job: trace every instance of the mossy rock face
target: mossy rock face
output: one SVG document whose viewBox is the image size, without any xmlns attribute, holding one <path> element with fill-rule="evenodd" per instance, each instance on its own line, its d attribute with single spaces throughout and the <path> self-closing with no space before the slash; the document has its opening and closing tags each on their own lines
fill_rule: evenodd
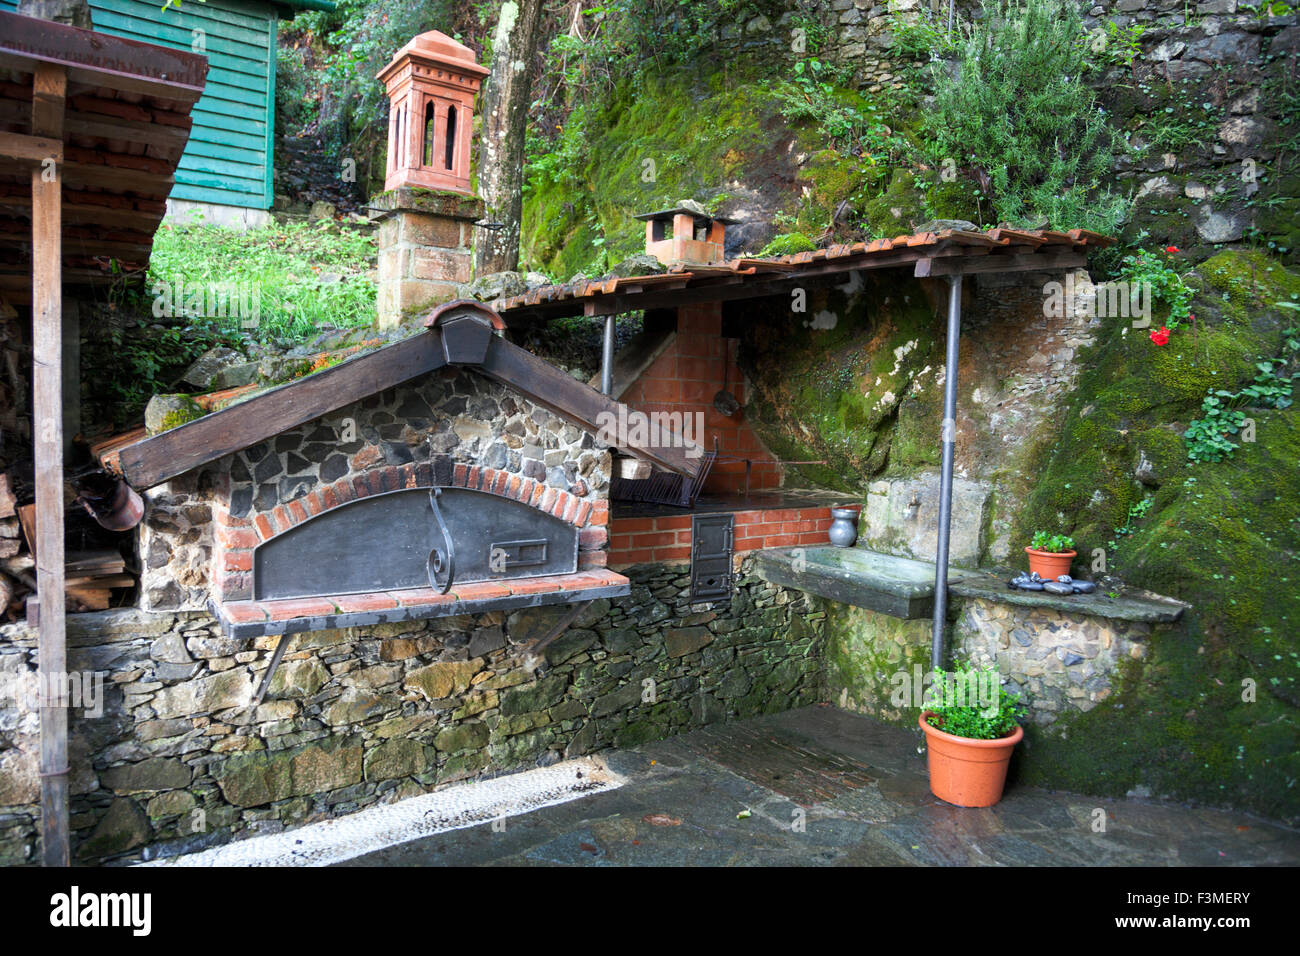
<svg viewBox="0 0 1300 956">
<path fill-rule="evenodd" d="M 547 158 L 530 166 L 525 196 L 521 246 L 530 265 L 562 278 L 579 271 L 598 276 L 611 264 L 644 250 L 644 224 L 632 216 L 691 197 L 708 206 L 721 195 L 732 192 L 731 184 L 770 177 L 787 182 L 792 178 L 793 161 L 780 145 L 791 138 L 781 129 L 780 102 L 765 83 L 747 81 L 742 77 L 681 71 L 663 76 L 621 81 L 598 105 L 574 110 Z"/>
<path fill-rule="evenodd" d="M 1260 242 L 1265 244 L 1290 266 L 1300 262 L 1300 174 L 1284 175 L 1277 183 L 1268 183 L 1261 189 L 1255 221 Z"/>
<path fill-rule="evenodd" d="M 909 231 L 909 222 L 925 219 L 911 173 L 876 157 L 856 155 L 831 140 L 823 126 L 783 115 L 792 94 L 772 78 L 771 64 L 717 63 L 706 59 L 669 73 L 621 80 L 600 101 L 574 109 L 554 141 L 531 161 L 527 174 L 521 242 L 525 264 L 563 280 L 577 272 L 600 276 L 614 263 L 644 248 L 644 225 L 632 216 L 691 197 L 715 212 L 737 213 L 742 220 L 728 229 L 728 252 L 757 252 L 778 234 L 820 235 L 834 221 L 840 233 L 862 227 L 890 236 Z M 855 90 L 837 89 L 833 98 L 867 116 L 873 112 L 873 102 Z"/>
<path fill-rule="evenodd" d="M 927 218 L 921 195 L 916 186 L 914 175 L 910 170 L 896 169 L 890 178 L 887 187 L 880 194 L 865 201 L 861 207 L 867 229 L 874 238 L 892 237 L 912 231 L 912 225 Z"/>
<path fill-rule="evenodd" d="M 855 492 L 864 490 L 870 479 L 890 465 L 895 418 L 922 370 L 943 365 L 937 350 L 933 308 L 913 279 L 872 273 L 846 287 L 808 289 L 803 312 L 794 312 L 795 300 L 752 307 L 742 334 L 741 361 L 753 387 L 747 417 L 776 456 L 787 461 L 826 460 L 826 466 L 793 466 L 792 485 L 801 482 Z M 924 379 L 934 386 L 933 375 Z"/>
<path fill-rule="evenodd" d="M 1032 730 L 1022 778 L 1034 783 L 1119 795 L 1140 784 L 1160 794 L 1246 808 L 1291 821 L 1300 820 L 1300 758 L 1293 743 L 1300 735 L 1300 563 L 1300 487 L 1295 470 L 1300 457 L 1300 410 L 1246 410 L 1256 423 L 1256 439 L 1219 464 L 1188 464 L 1182 433 L 1209 388 L 1236 390 L 1253 378 L 1256 362 L 1278 356 L 1292 313 L 1273 305 L 1300 295 L 1300 277 L 1257 252 L 1221 252 L 1196 269 L 1198 333 L 1182 329 L 1161 349 L 1141 332 L 1114 326 L 1084 357 L 1085 370 L 1058 442 L 1043 452 L 1039 482 L 1017 519 L 1018 535 L 1040 526 L 1072 534 L 1082 556 L 1103 548 L 1108 570 L 1132 584 L 1188 601 L 1195 607 L 1174 628 L 1155 631 L 1147 657 L 1127 664 L 1113 696 L 1088 713 L 1066 717 L 1048 730 Z M 1151 499 L 1148 514 L 1132 520 L 1132 535 L 1116 536 L 1134 503 Z M 1145 486 L 1135 478 L 1134 467 L 1145 456 L 1158 487 Z"/>
<path fill-rule="evenodd" d="M 204 416 L 202 408 L 188 395 L 183 394 L 153 395 L 146 408 L 145 415 L 146 433 L 153 436 L 180 426 Z"/>
<path fill-rule="evenodd" d="M 926 197 L 927 207 L 933 218 L 942 219 L 961 219 L 978 223 L 981 217 L 981 212 L 977 187 L 970 179 L 959 179 L 951 182 L 941 181 L 932 186 Z"/>
</svg>

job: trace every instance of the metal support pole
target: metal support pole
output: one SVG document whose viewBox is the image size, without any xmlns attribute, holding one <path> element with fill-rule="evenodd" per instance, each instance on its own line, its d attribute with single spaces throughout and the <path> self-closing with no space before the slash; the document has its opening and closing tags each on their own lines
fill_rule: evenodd
<svg viewBox="0 0 1300 956">
<path fill-rule="evenodd" d="M 961 276 L 949 276 L 944 402 L 944 414 L 941 433 L 942 451 L 941 478 L 936 555 L 936 570 L 932 635 L 932 669 L 943 667 L 948 589 L 948 565 L 955 438 L 955 423 L 959 349 Z"/>
<path fill-rule="evenodd" d="M 615 316 L 611 314 L 605 317 L 604 336 L 602 354 L 601 387 L 602 394 L 612 397 L 613 389 L 613 371 L 615 344 Z"/>
</svg>

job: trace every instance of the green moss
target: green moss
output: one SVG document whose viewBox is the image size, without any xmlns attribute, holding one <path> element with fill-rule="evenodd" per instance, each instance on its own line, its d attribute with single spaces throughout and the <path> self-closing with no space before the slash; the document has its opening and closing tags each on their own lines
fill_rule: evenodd
<svg viewBox="0 0 1300 956">
<path fill-rule="evenodd" d="M 1103 547 L 1109 569 L 1132 584 L 1188 601 L 1194 607 L 1176 627 L 1155 633 L 1146 660 L 1129 662 L 1112 697 L 1093 710 L 1032 733 L 1023 775 L 1029 782 L 1119 794 L 1140 783 L 1158 793 L 1247 808 L 1276 817 L 1300 820 L 1300 758 L 1293 745 L 1300 732 L 1300 640 L 1295 622 L 1300 619 L 1300 485 L 1294 478 L 1300 455 L 1300 411 L 1252 410 L 1258 440 L 1243 444 L 1231 461 L 1189 466 L 1181 434 L 1208 387 L 1237 388 L 1254 373 L 1254 361 L 1274 355 L 1291 316 L 1270 304 L 1300 293 L 1300 277 L 1257 252 L 1222 252 L 1196 269 L 1201 290 L 1192 307 L 1201 325 L 1195 350 L 1187 329 L 1162 349 L 1122 326 L 1114 328 L 1082 358 L 1085 370 L 1059 440 L 1039 461 L 1040 480 L 1016 523 L 1021 537 L 1036 524 L 1072 533 L 1083 555 Z M 1152 464 L 1159 485 L 1151 512 L 1134 522 L 1134 534 L 1109 545 L 1131 506 L 1152 492 L 1137 482 L 1132 471 L 1143 454 Z M 1247 687 L 1255 688 L 1255 701 L 1242 700 Z"/>
<path fill-rule="evenodd" d="M 202 417 L 206 413 L 193 399 L 186 397 L 183 401 L 182 407 L 168 412 L 162 417 L 161 425 L 164 432 L 175 428 Z"/>
<path fill-rule="evenodd" d="M 939 182 L 932 186 L 926 195 L 926 204 L 929 212 L 933 218 L 946 219 L 959 219 L 978 223 L 982 220 L 976 184 L 967 178 L 950 182 Z"/>
<path fill-rule="evenodd" d="M 763 249 L 759 255 L 769 256 L 791 255 L 796 253 L 815 250 L 816 246 L 808 237 L 801 233 L 785 233 L 774 237 Z"/>
<path fill-rule="evenodd" d="M 554 139 L 531 158 L 526 180 L 522 238 L 524 264 L 564 279 L 579 271 L 601 273 L 608 265 L 644 248 L 644 225 L 632 216 L 690 197 L 717 211 L 722 194 L 740 196 L 779 232 L 819 236 L 835 220 L 841 230 L 860 226 L 895 236 L 919 216 L 919 197 L 910 174 L 837 149 L 822 126 L 808 120 L 789 120 L 783 115 L 790 93 L 771 77 L 770 64 L 714 64 L 703 60 L 683 70 L 622 80 L 600 101 L 574 110 Z M 873 112 L 870 101 L 855 90 L 839 89 L 833 95 L 865 116 Z M 755 247 L 768 236 L 757 233 Z"/>
<path fill-rule="evenodd" d="M 644 224 L 631 218 L 636 214 L 690 197 L 707 205 L 735 179 L 771 163 L 789 161 L 775 155 L 775 141 L 763 130 L 779 121 L 779 100 L 766 83 L 733 77 L 729 89 L 721 83 L 721 75 L 700 77 L 691 71 L 677 71 L 663 76 L 621 81 L 599 105 L 573 112 L 549 154 L 533 161 L 527 179 L 522 236 L 527 262 L 563 278 L 598 259 L 612 263 L 644 249 Z"/>
<path fill-rule="evenodd" d="M 922 197 L 916 186 L 914 175 L 910 170 L 900 168 L 894 171 L 884 191 L 863 203 L 862 210 L 865 227 L 873 238 L 891 238 L 911 231 L 912 225 L 927 218 L 922 202 Z"/>
<path fill-rule="evenodd" d="M 938 368 L 943 362 L 936 352 L 934 311 L 913 278 L 871 273 L 854 293 L 832 288 L 808 289 L 805 312 L 793 312 L 787 301 L 754 305 L 743 330 L 741 357 L 752 384 L 749 420 L 775 454 L 786 460 L 825 459 L 827 466 L 798 469 L 798 479 L 843 490 L 858 491 L 891 464 L 894 419 L 924 367 Z"/>
</svg>

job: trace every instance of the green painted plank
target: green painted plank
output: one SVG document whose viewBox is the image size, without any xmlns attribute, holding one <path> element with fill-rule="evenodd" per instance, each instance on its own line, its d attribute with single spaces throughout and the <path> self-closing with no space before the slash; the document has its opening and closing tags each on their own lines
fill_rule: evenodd
<svg viewBox="0 0 1300 956">
<path fill-rule="evenodd" d="M 96 28 L 113 32 L 132 22 L 137 25 L 125 27 L 151 33 L 155 38 L 153 42 L 174 45 L 183 43 L 188 50 L 193 42 L 192 30 L 197 29 L 254 47 L 264 47 L 266 34 L 262 29 L 245 28 L 237 24 L 193 14 L 187 1 L 179 12 L 173 8 L 164 13 L 160 11 L 161 3 L 155 4 L 128 1 L 124 4 L 114 3 L 112 7 L 92 7 L 92 18 Z"/>
<path fill-rule="evenodd" d="M 261 157 L 265 147 L 265 133 L 260 129 L 254 133 L 248 133 L 232 130 L 215 130 L 205 126 L 197 126 L 190 136 L 189 144 L 223 145 L 230 148 L 250 151 Z"/>
<path fill-rule="evenodd" d="M 265 155 L 267 159 L 264 165 L 264 198 L 265 208 L 271 208 L 274 200 L 273 177 L 273 163 L 275 151 L 274 135 L 275 125 L 275 92 L 277 73 L 277 60 L 274 55 L 270 57 L 266 89 L 267 117 L 267 134 Z M 268 39 L 269 49 L 273 51 L 277 49 L 277 17 L 273 9 L 268 25 Z"/>
<path fill-rule="evenodd" d="M 233 179 L 255 179 L 260 181 L 263 177 L 262 163 L 251 163 L 193 153 L 186 153 L 182 167 L 193 172 L 201 172 Z"/>
<path fill-rule="evenodd" d="M 251 149 L 242 149 L 223 142 L 197 141 L 192 141 L 186 151 L 187 155 L 199 156 L 249 166 L 262 166 L 264 153 L 262 148 L 263 144 L 259 143 L 258 147 Z"/>
<path fill-rule="evenodd" d="M 269 58 L 267 49 L 240 44 L 210 33 L 205 40 L 205 50 L 196 51 L 208 57 L 211 70 L 219 70 L 259 77 L 265 74 Z M 181 39 L 161 38 L 144 28 L 149 25 L 136 21 L 124 19 L 121 24 L 105 28 L 104 32 L 124 38 L 192 52 L 189 31 L 184 32 Z"/>
<path fill-rule="evenodd" d="M 229 16 L 232 21 L 260 32 L 260 25 L 272 9 L 272 4 L 258 0 L 203 0 L 192 5 L 186 0 L 181 6 L 162 11 L 162 0 L 90 0 L 93 10 L 134 11 L 149 19 L 158 19 L 164 16 L 175 19 L 178 15 L 191 16 L 214 17 Z"/>
<path fill-rule="evenodd" d="M 226 103 L 242 105 L 246 109 L 260 115 L 264 110 L 262 86 L 266 83 L 264 78 L 257 79 L 259 89 L 250 89 L 223 82 L 214 82 L 210 80 L 205 90 L 204 98 L 222 101 Z"/>
<path fill-rule="evenodd" d="M 257 192 L 241 192 L 206 186 L 192 186 L 178 181 L 173 187 L 170 198 L 195 202 L 212 203 L 255 209 L 261 209 L 260 183 Z"/>
<path fill-rule="evenodd" d="M 230 129 L 234 126 L 238 132 L 265 138 L 266 123 L 256 116 L 249 116 L 246 110 L 242 112 L 237 109 L 235 104 L 225 104 L 221 101 L 214 101 L 214 109 L 205 109 L 201 111 L 194 111 L 195 122 L 211 129 L 218 135 Z"/>
<path fill-rule="evenodd" d="M 184 164 L 186 174 L 185 183 L 195 186 L 200 186 L 232 192 L 237 192 L 260 199 L 262 195 L 262 184 L 260 176 L 255 178 L 235 177 L 206 172 L 202 170 L 189 168 L 188 161 Z"/>
</svg>

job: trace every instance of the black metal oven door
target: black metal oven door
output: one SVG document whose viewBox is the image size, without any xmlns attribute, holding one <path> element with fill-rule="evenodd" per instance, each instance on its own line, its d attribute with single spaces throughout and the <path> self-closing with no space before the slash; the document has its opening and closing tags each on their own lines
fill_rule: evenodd
<svg viewBox="0 0 1300 956">
<path fill-rule="evenodd" d="M 731 598 L 733 572 L 732 567 L 734 548 L 734 514 L 702 515 L 692 515 L 692 549 L 690 583 L 690 602 L 729 602 Z"/>
<path fill-rule="evenodd" d="M 449 559 L 454 561 L 453 591 L 456 584 L 571 573 L 577 570 L 578 530 L 559 518 L 509 498 L 460 488 L 440 488 L 436 499 L 428 487 L 395 491 L 359 499 L 312 517 L 256 547 L 253 560 L 253 589 L 256 600 L 335 595 L 428 587 L 443 588 Z M 445 528 L 441 527 L 433 504 L 435 500 Z"/>
</svg>

